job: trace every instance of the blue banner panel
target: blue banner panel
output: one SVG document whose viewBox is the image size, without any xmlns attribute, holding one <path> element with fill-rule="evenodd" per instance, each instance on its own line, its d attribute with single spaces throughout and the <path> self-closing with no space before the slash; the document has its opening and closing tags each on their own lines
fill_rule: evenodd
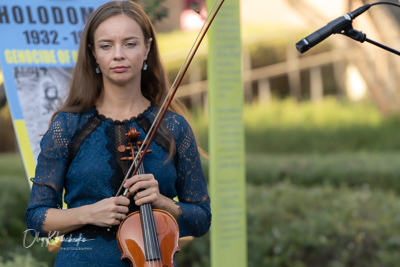
<svg viewBox="0 0 400 267">
<path fill-rule="evenodd" d="M 4 84 L 13 122 L 24 163 L 28 173 L 32 173 L 39 150 L 39 143 L 42 135 L 47 129 L 49 121 L 56 108 L 65 95 L 71 71 L 75 64 L 80 39 L 84 26 L 92 12 L 107 0 L 34 0 L 2 0 L 0 4 L 0 64 L 4 79 Z"/>
</svg>

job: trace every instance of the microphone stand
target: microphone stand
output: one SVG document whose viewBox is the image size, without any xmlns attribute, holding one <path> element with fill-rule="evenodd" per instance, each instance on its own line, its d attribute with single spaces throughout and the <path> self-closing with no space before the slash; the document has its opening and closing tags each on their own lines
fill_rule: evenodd
<svg viewBox="0 0 400 267">
<path fill-rule="evenodd" d="M 358 41 L 362 43 L 365 41 L 400 56 L 400 52 L 387 46 L 367 38 L 365 34 L 357 30 L 353 29 L 352 22 L 353 19 L 363 13 L 371 7 L 377 5 L 382 5 L 382 4 L 395 6 L 400 8 L 400 4 L 386 1 L 382 1 L 380 2 L 376 2 L 372 4 L 367 4 L 329 23 L 324 27 L 298 42 L 296 45 L 297 50 L 301 53 L 305 52 L 332 34 L 341 34 L 347 36 L 352 39 Z M 311 38 L 311 40 L 307 40 L 307 38 Z M 328 26 L 332 26 L 329 28 Z"/>
<path fill-rule="evenodd" d="M 400 52 L 394 49 L 382 44 L 372 40 L 366 37 L 366 34 L 365 34 L 360 31 L 353 29 L 352 25 L 350 23 L 349 27 L 341 32 L 339 33 L 346 36 L 354 40 L 358 41 L 362 43 L 365 41 L 376 46 L 400 56 Z"/>
</svg>

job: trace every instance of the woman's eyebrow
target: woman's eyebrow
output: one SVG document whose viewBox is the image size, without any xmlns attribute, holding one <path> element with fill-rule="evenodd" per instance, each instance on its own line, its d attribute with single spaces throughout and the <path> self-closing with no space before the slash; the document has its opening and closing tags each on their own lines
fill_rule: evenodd
<svg viewBox="0 0 400 267">
<path fill-rule="evenodd" d="M 131 37 L 127 37 L 123 39 L 123 41 L 127 41 L 130 40 L 135 39 L 139 40 L 140 38 L 136 36 L 129 36 Z M 103 38 L 105 39 L 100 39 L 97 41 L 98 43 L 101 42 L 113 42 L 113 40 L 111 39 Z"/>
</svg>

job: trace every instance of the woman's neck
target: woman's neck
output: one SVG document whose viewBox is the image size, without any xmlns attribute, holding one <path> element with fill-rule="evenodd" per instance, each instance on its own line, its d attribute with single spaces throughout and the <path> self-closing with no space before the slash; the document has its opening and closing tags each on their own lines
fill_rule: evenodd
<svg viewBox="0 0 400 267">
<path fill-rule="evenodd" d="M 140 88 L 125 88 L 117 86 L 108 86 L 103 89 L 103 92 L 100 98 L 96 104 L 97 109 L 99 113 L 105 116 L 115 120 L 122 120 L 129 119 L 142 113 L 150 106 L 150 101 L 143 96 L 141 92 Z"/>
</svg>

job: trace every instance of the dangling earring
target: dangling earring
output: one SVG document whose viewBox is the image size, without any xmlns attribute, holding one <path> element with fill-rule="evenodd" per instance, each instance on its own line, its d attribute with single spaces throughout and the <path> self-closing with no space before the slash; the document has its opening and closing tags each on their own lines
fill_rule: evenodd
<svg viewBox="0 0 400 267">
<path fill-rule="evenodd" d="M 146 60 L 144 60 L 143 70 L 147 70 L 148 65 L 147 64 Z"/>
<path fill-rule="evenodd" d="M 98 64 L 95 70 L 96 73 L 99 74 L 101 73 L 101 71 L 99 66 Z"/>
</svg>

